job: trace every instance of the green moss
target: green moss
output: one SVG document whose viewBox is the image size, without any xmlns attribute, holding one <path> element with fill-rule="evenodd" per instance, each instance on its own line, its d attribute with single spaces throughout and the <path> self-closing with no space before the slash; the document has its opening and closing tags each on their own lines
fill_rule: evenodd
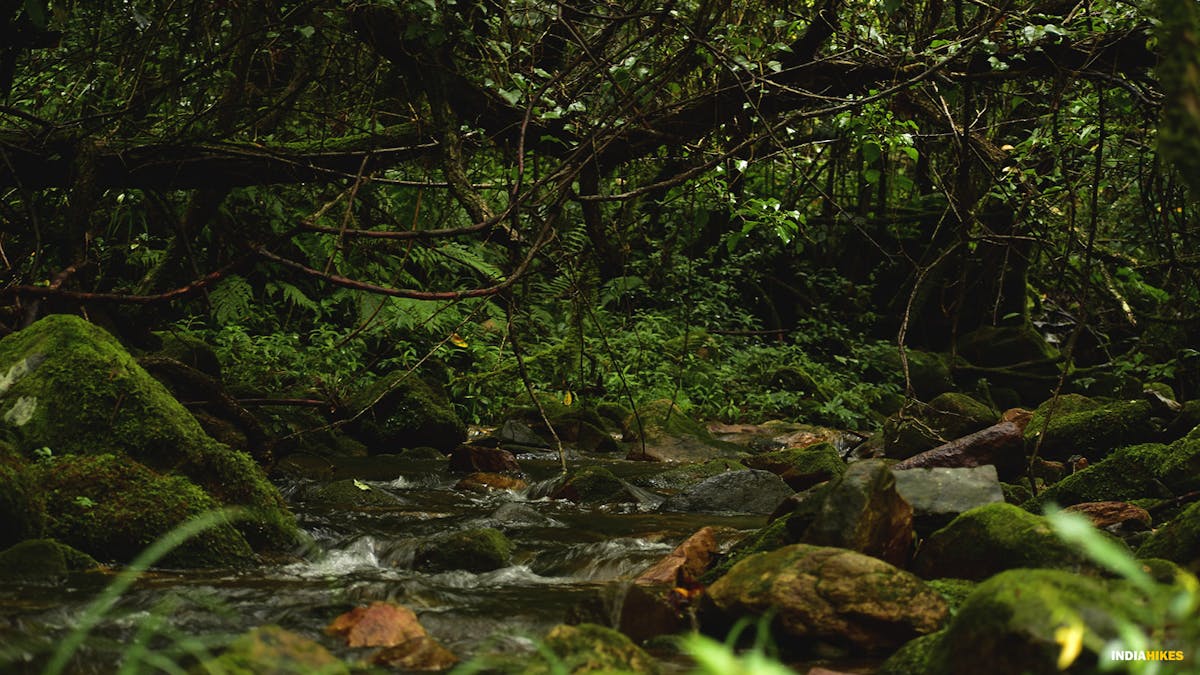
<svg viewBox="0 0 1200 675">
<path fill-rule="evenodd" d="M 189 519 L 217 507 L 216 503 L 201 489 L 183 477 L 159 474 L 122 455 L 67 455 L 37 465 L 37 479 L 44 486 L 49 514 L 48 534 L 101 560 L 128 562 L 158 538 Z M 184 543 L 163 559 L 163 566 L 196 567 L 218 567 L 246 565 L 254 560 L 253 554 L 243 535 L 230 524 L 221 524 Z"/>
<path fill-rule="evenodd" d="M 354 479 L 345 479 L 332 482 L 319 488 L 312 493 L 310 500 L 326 508 L 345 510 L 367 510 L 385 508 L 394 508 L 404 503 L 400 498 L 388 492 L 373 487 Z"/>
<path fill-rule="evenodd" d="M 592 505 L 632 502 L 636 500 L 624 483 L 607 468 L 600 466 L 589 466 L 571 471 L 565 481 L 552 495 L 555 499 L 566 499 L 576 503 Z"/>
<path fill-rule="evenodd" d="M 44 496 L 33 478 L 29 465 L 22 456 L 5 443 L 0 442 L 0 547 L 7 547 L 23 540 L 42 536 L 45 529 L 46 517 Z"/>
<path fill-rule="evenodd" d="M 974 581 L 964 579 L 948 578 L 929 580 L 928 585 L 935 590 L 947 601 L 952 613 L 958 609 L 978 584 Z"/>
<path fill-rule="evenodd" d="M 513 550 L 513 545 L 503 533 L 493 528 L 477 528 L 453 533 L 430 542 L 418 551 L 415 558 L 415 564 L 418 568 L 426 570 L 465 570 L 478 573 L 494 570 L 507 565 Z"/>
<path fill-rule="evenodd" d="M 1057 405 L 1051 400 L 1038 407 L 1025 432 L 1025 441 L 1028 451 L 1039 446 L 1039 456 L 1048 459 L 1065 459 L 1074 454 L 1079 454 L 1097 462 L 1118 447 L 1146 442 L 1154 438 L 1156 432 L 1151 422 L 1152 412 L 1150 403 L 1146 401 L 1121 401 L 1080 409 L 1089 399 L 1072 395 L 1059 397 Z"/>
<path fill-rule="evenodd" d="M 6 422 L 23 453 L 46 445 L 56 455 L 122 453 L 158 472 L 183 476 L 206 490 L 221 503 L 246 506 L 253 519 L 237 524 L 254 543 L 285 548 L 297 539 L 294 521 L 277 490 L 268 482 L 260 467 L 247 454 L 235 451 L 207 436 L 191 414 L 137 363 L 109 333 L 77 317 L 68 315 L 51 315 L 0 341 L 0 371 L 28 370 L 22 377 L 9 377 L 9 386 L 0 388 L 0 402 L 11 411 L 18 401 L 34 401 L 32 413 L 20 424 L 11 416 Z"/>
<path fill-rule="evenodd" d="M 348 675 L 350 669 L 319 643 L 276 626 L 262 626 L 240 636 L 232 642 L 220 657 L 205 662 L 194 673 L 224 673 L 228 675 L 255 675 L 268 672 L 274 675 Z"/>
<path fill-rule="evenodd" d="M 799 517 L 795 514 L 788 514 L 751 533 L 736 544 L 713 566 L 702 575 L 701 582 L 705 585 L 709 585 L 726 574 L 736 564 L 754 554 L 772 551 L 797 542 L 796 538 L 789 530 L 788 523 L 790 519 Z"/>
<path fill-rule="evenodd" d="M 1038 514 L 1047 504 L 1056 504 L 1063 507 L 1081 503 L 1101 501 L 1126 501 L 1137 498 L 1170 496 L 1170 492 L 1156 477 L 1157 469 L 1167 454 L 1167 446 L 1159 444 L 1145 444 L 1119 449 L 1101 461 L 1091 465 L 1083 470 L 1067 476 L 1024 504 L 1024 508 Z"/>
<path fill-rule="evenodd" d="M 635 481 L 640 485 L 662 489 L 677 490 L 695 485 L 706 479 L 726 472 L 744 470 L 748 468 L 746 464 L 736 460 L 720 458 L 699 463 L 687 464 L 665 470 L 651 476 Z"/>
<path fill-rule="evenodd" d="M 29 539 L 0 552 L 0 578 L 12 580 L 54 582 L 61 580 L 70 573 L 98 568 L 99 564 L 94 558 L 74 548 L 51 539 Z"/>
<path fill-rule="evenodd" d="M 1157 530 L 1137 549 L 1137 556 L 1144 558 L 1160 558 L 1180 564 L 1194 574 L 1200 574 L 1200 503 L 1194 503 L 1167 524 Z"/>
<path fill-rule="evenodd" d="M 972 509 L 959 515 L 945 527 L 935 532 L 923 542 L 913 566 L 915 572 L 925 578 L 945 577 L 980 580 L 1004 570 L 1020 567 L 1074 568 L 1081 564 L 1079 556 L 1058 538 L 1045 520 L 1018 507 L 1005 503 L 994 503 Z"/>
<path fill-rule="evenodd" d="M 552 629 L 545 638 L 545 644 L 560 660 L 564 671 L 572 673 L 613 672 L 626 672 L 652 674 L 660 672 L 657 662 L 622 633 L 600 625 L 585 623 L 574 626 L 560 625 Z"/>
<path fill-rule="evenodd" d="M 882 664 L 876 672 L 876 675 L 925 675 L 931 672 L 930 660 L 945 632 L 945 630 L 916 638 L 906 643 Z"/>
<path fill-rule="evenodd" d="M 351 401 L 351 408 L 356 411 L 366 411 L 347 427 L 347 432 L 365 444 L 371 453 L 393 452 L 406 447 L 431 446 L 447 453 L 466 439 L 466 427 L 443 394 L 432 387 L 414 374 L 402 372 L 377 380 Z"/>
<path fill-rule="evenodd" d="M 958 438 L 996 423 L 999 418 L 998 412 L 968 395 L 955 392 L 946 392 L 932 399 L 929 404 L 933 411 L 931 416 L 932 420 L 942 432 L 942 436 L 949 439 Z"/>
<path fill-rule="evenodd" d="M 975 673 L 982 675 L 1017 673 L 1057 673 L 1056 663 L 1062 649 L 1056 638 L 1056 631 L 1064 625 L 1083 625 L 1089 637 L 1083 641 L 1084 652 L 1070 672 L 1090 672 L 1096 662 L 1095 648 L 1116 637 L 1115 617 L 1137 622 L 1146 618 L 1137 614 L 1144 605 L 1119 582 L 1109 582 L 1056 570 L 1017 569 L 1001 573 L 982 583 L 966 600 L 930 656 L 928 674 Z"/>
<path fill-rule="evenodd" d="M 750 457 L 744 463 L 751 468 L 768 470 L 778 474 L 790 474 L 800 476 L 809 476 L 813 478 L 812 484 L 840 476 L 846 472 L 846 465 L 833 443 L 823 442 L 808 447 L 784 449 Z"/>
</svg>

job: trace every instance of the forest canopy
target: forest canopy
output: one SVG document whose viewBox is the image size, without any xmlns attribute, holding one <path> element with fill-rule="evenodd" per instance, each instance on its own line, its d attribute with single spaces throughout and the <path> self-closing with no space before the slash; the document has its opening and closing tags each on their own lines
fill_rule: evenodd
<svg viewBox="0 0 1200 675">
<path fill-rule="evenodd" d="M 983 327 L 1035 330 L 1055 348 L 1042 357 L 1085 379 L 1124 373 L 1171 381 L 1185 399 L 1200 385 L 1200 356 L 1188 339 L 1199 323 L 1196 195 L 1200 193 L 1200 12 L 1195 2 L 899 0 L 583 2 L 430 0 L 363 2 L 78 2 L 15 0 L 0 7 L 0 324 L 12 332 L 51 312 L 82 313 L 136 344 L 154 329 L 197 330 L 243 363 L 248 382 L 337 403 L 369 372 L 421 366 L 455 373 L 453 399 L 471 420 L 524 389 L 630 397 L 661 393 L 720 417 L 786 412 L 788 401 L 734 400 L 723 384 L 733 375 L 704 365 L 705 349 L 735 349 L 742 358 L 728 369 L 768 368 L 780 352 L 854 369 L 873 340 L 953 353 Z M 807 386 L 833 388 L 818 412 L 834 422 L 856 423 L 873 401 L 856 399 L 852 384 L 829 375 Z"/>
</svg>

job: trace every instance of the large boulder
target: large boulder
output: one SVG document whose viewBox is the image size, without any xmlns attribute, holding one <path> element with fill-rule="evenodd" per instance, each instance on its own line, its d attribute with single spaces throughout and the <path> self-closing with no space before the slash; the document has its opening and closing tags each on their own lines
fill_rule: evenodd
<svg viewBox="0 0 1200 675">
<path fill-rule="evenodd" d="M 913 571 L 925 579 L 944 577 L 977 580 L 984 579 L 1005 570 L 1022 567 L 1031 568 L 1077 568 L 1082 562 L 1077 553 L 1059 539 L 1047 521 L 1020 508 L 1006 503 L 995 503 L 976 508 L 959 515 L 945 527 L 933 533 L 922 544 L 914 562 Z"/>
<path fill-rule="evenodd" d="M 667 498 L 659 508 L 663 511 L 690 512 L 728 512 L 770 514 L 778 507 L 780 503 L 794 492 L 778 475 L 767 471 L 749 469 L 718 474 L 681 493 Z"/>
<path fill-rule="evenodd" d="M 256 548 L 288 548 L 296 539 L 295 523 L 278 491 L 268 482 L 260 466 L 249 455 L 229 448 L 206 435 L 193 416 L 138 364 L 110 333 L 72 315 L 51 315 L 0 341 L 0 401 L 2 425 L 18 451 L 27 457 L 44 447 L 55 456 L 121 454 L 154 472 L 184 477 L 207 492 L 213 503 L 246 507 L 246 517 L 236 525 Z"/>
<path fill-rule="evenodd" d="M 29 539 L 0 552 L 0 579 L 4 582 L 14 582 L 51 584 L 60 582 L 72 573 L 98 569 L 100 565 L 94 558 L 72 547 L 51 539 Z"/>
<path fill-rule="evenodd" d="M 400 449 L 427 446 L 448 452 L 466 440 L 466 427 L 444 395 L 411 372 L 403 371 L 379 379 L 367 387 L 351 401 L 350 407 L 356 415 L 346 427 L 347 432 L 365 444 L 370 453 L 394 453 Z"/>
<path fill-rule="evenodd" d="M 990 465 L 961 468 L 949 468 L 941 467 L 898 470 L 893 466 L 897 493 L 912 507 L 914 527 L 919 534 L 926 535 L 946 525 L 960 514 L 983 505 L 1005 501 L 1003 491 L 995 467 Z"/>
<path fill-rule="evenodd" d="M 819 508 L 810 520 L 792 519 L 788 524 L 798 542 L 849 549 L 879 558 L 900 567 L 907 563 L 913 539 L 913 510 L 896 490 L 896 479 L 884 460 L 865 460 L 851 465 L 844 475 L 830 485 Z"/>
<path fill-rule="evenodd" d="M 626 482 L 614 475 L 611 470 L 601 466 L 587 466 L 570 471 L 564 480 L 549 496 L 554 499 L 564 499 L 578 504 L 593 505 L 628 503 L 635 503 L 639 501 L 638 497 Z"/>
<path fill-rule="evenodd" d="M 716 610 L 716 615 L 705 614 L 706 620 L 723 623 L 745 617 L 758 617 L 770 611 L 775 613 L 776 625 L 786 638 L 839 644 L 863 651 L 881 651 L 895 648 L 912 638 L 938 630 L 948 616 L 947 605 L 940 595 L 915 576 L 875 558 L 843 549 L 798 544 L 745 558 L 707 589 L 707 596 Z"/>
<path fill-rule="evenodd" d="M 35 480 L 28 461 L 7 444 L 0 442 L 0 548 L 7 547 L 24 540 L 40 537 L 45 531 L 46 511 L 45 496 Z"/>
<path fill-rule="evenodd" d="M 503 533 L 493 528 L 478 528 L 450 533 L 426 542 L 419 547 L 416 553 L 414 563 L 417 568 L 430 571 L 463 570 L 479 573 L 498 569 L 507 565 L 513 551 L 513 545 Z"/>
<path fill-rule="evenodd" d="M 1023 505 L 1030 510 L 1039 511 L 1047 504 L 1053 503 L 1062 506 L 1101 501 L 1126 501 L 1145 498 L 1164 498 L 1196 489 L 1200 476 L 1200 432 L 1194 431 L 1188 436 L 1169 445 L 1149 443 L 1119 448 L 1102 460 L 1064 478 Z"/>
</svg>

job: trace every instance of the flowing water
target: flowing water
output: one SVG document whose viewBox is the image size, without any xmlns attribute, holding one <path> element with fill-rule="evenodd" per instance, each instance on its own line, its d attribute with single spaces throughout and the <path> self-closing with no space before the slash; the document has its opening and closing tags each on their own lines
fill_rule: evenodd
<svg viewBox="0 0 1200 675">
<path fill-rule="evenodd" d="M 187 640 L 219 642 L 255 626 L 277 624 L 322 642 L 344 658 L 365 656 L 340 647 L 321 630 L 336 616 L 358 604 L 387 599 L 411 607 L 432 636 L 463 659 L 486 649 L 519 649 L 569 617 L 605 623 L 604 600 L 701 526 L 714 525 L 745 529 L 762 526 L 766 518 L 755 516 L 657 513 L 663 490 L 644 489 L 661 466 L 593 457 L 575 457 L 571 464 L 601 463 L 629 481 L 642 502 L 614 507 L 588 507 L 546 497 L 557 479 L 558 462 L 523 456 L 521 465 L 532 481 L 528 490 L 482 494 L 453 489 L 458 479 L 440 461 L 352 460 L 336 466 L 336 478 L 357 478 L 402 500 L 396 507 L 366 511 L 329 509 L 304 497 L 311 494 L 314 481 L 287 478 L 279 483 L 312 544 L 295 560 L 242 571 L 152 571 L 137 582 L 105 616 L 71 666 L 72 672 L 113 672 L 121 654 L 143 641 L 164 652 L 187 647 Z M 13 585 L 0 589 L 0 654 L 17 655 L 18 662 L 0 663 L 0 672 L 38 672 L 46 657 L 78 621 L 82 610 L 112 577 L 93 573 L 73 576 L 65 586 L 46 587 Z M 509 567 L 481 574 L 458 571 L 427 573 L 412 569 L 415 552 L 423 542 L 448 532 L 479 527 L 499 528 L 515 543 L 515 552 Z"/>
</svg>

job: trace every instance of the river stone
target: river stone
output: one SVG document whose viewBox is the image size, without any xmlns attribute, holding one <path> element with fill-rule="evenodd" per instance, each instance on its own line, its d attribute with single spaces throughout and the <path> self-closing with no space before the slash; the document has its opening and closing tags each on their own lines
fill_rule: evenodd
<svg viewBox="0 0 1200 675">
<path fill-rule="evenodd" d="M 414 566 L 419 569 L 433 571 L 462 570 L 478 573 L 490 571 L 507 566 L 514 547 L 505 535 L 498 530 L 491 528 L 478 528 L 450 533 L 425 542 L 417 550 L 414 559 Z"/>
<path fill-rule="evenodd" d="M 528 488 L 528 483 L 521 479 L 494 473 L 477 472 L 470 474 L 462 479 L 455 485 L 455 489 L 483 493 L 494 491 L 516 491 Z"/>
<path fill-rule="evenodd" d="M 625 425 L 637 436 L 626 458 L 632 460 L 670 462 L 700 462 L 720 458 L 738 458 L 746 455 L 745 448 L 718 440 L 705 428 L 687 416 L 669 400 L 664 399 L 650 402 L 638 408 L 636 415 L 631 415 Z"/>
<path fill-rule="evenodd" d="M 654 675 L 661 672 L 657 662 L 622 633 L 600 625 L 584 623 L 576 626 L 560 624 L 549 631 L 543 643 L 560 659 L 561 670 L 556 668 L 554 672 L 584 673 L 598 671 L 609 672 L 628 672 Z"/>
<path fill-rule="evenodd" d="M 707 589 L 707 596 L 725 619 L 735 620 L 744 617 L 758 617 L 774 611 L 777 626 L 787 637 L 836 643 L 871 652 L 893 649 L 913 638 L 938 630 L 948 616 L 946 600 L 917 577 L 876 558 L 843 549 L 797 544 L 745 558 Z"/>
<path fill-rule="evenodd" d="M 516 502 L 506 502 L 492 511 L 491 518 L 500 523 L 506 528 L 535 527 L 563 527 L 562 523 L 548 516 L 544 515 L 528 504 Z"/>
<path fill-rule="evenodd" d="M 0 579 L 7 581 L 19 581 L 25 583 L 53 584 L 63 581 L 69 573 L 97 569 L 100 565 L 94 558 L 74 548 L 51 539 L 29 539 L 0 552 Z"/>
<path fill-rule="evenodd" d="M 492 473 L 519 472 L 520 468 L 514 455 L 505 449 L 487 447 L 470 444 L 465 444 L 457 447 L 450 453 L 449 460 L 450 470 L 455 473 L 468 474 L 479 472 Z"/>
<path fill-rule="evenodd" d="M 501 445 L 515 445 L 530 448 L 549 448 L 550 444 L 544 439 L 532 430 L 529 426 L 518 420 L 509 419 L 505 421 L 501 427 L 496 433 L 496 438 Z"/>
<path fill-rule="evenodd" d="M 1059 539 L 1045 519 L 1008 503 L 993 503 L 970 510 L 958 516 L 948 525 L 930 535 L 922 544 L 912 567 L 915 573 L 926 579 L 944 577 L 980 580 L 1006 570 L 1020 567 L 1076 569 L 1081 563 L 1078 553 Z"/>
<path fill-rule="evenodd" d="M 625 482 L 613 474 L 609 469 L 599 466 L 587 466 L 570 471 L 564 482 L 549 495 L 554 499 L 564 499 L 578 504 L 595 505 L 639 502 L 638 497 Z"/>
<path fill-rule="evenodd" d="M 349 675 L 350 669 L 323 646 L 312 640 L 274 625 L 269 625 L 256 628 L 238 637 L 221 656 L 203 663 L 197 672 L 238 674 L 243 673 L 269 673 L 273 675 L 307 675 L 315 672 L 324 675 Z"/>
<path fill-rule="evenodd" d="M 832 483 L 824 493 L 819 507 L 811 519 L 793 519 L 787 524 L 798 542 L 843 548 L 860 552 L 900 566 L 907 562 L 913 539 L 913 510 L 896 490 L 896 480 L 885 460 L 865 460 L 851 465 L 843 476 Z M 803 505 L 798 501 L 796 509 Z"/>
<path fill-rule="evenodd" d="M 315 505 L 328 509 L 365 511 L 400 507 L 406 503 L 403 499 L 381 488 L 372 486 L 357 479 L 343 479 L 328 484 L 313 491 L 307 495 L 307 499 Z"/>
<path fill-rule="evenodd" d="M 467 439 L 466 428 L 441 390 L 431 386 L 410 371 L 404 370 L 383 377 L 367 387 L 350 402 L 350 408 L 356 414 L 345 428 L 346 433 L 365 443 L 370 453 L 394 452 L 402 448 L 429 446 L 447 452 Z"/>
<path fill-rule="evenodd" d="M 711 564 L 712 560 L 718 549 L 715 529 L 711 526 L 702 528 L 690 536 L 659 562 L 643 572 L 633 582 L 640 585 L 659 585 L 674 586 L 695 584 Z"/>
<path fill-rule="evenodd" d="M 1029 451 L 1036 447 L 1040 457 L 1056 460 L 1065 460 L 1074 455 L 1081 455 L 1093 462 L 1100 461 L 1116 448 L 1156 440 L 1158 431 L 1153 420 L 1153 407 L 1145 400 L 1123 401 L 1103 403 L 1075 395 L 1063 395 L 1056 400 L 1050 399 L 1037 408 L 1024 433 L 1026 446 Z"/>
<path fill-rule="evenodd" d="M 807 489 L 819 483 L 839 477 L 845 473 L 846 465 L 835 446 L 829 442 L 821 442 L 806 447 L 790 448 L 778 450 L 754 456 L 745 460 L 745 464 L 750 468 L 766 470 L 781 476 L 791 488 L 798 491 Z"/>
<path fill-rule="evenodd" d="M 768 471 L 750 469 L 723 473 L 709 478 L 682 493 L 669 497 L 660 507 L 660 511 L 689 512 L 728 512 L 770 514 L 778 507 L 780 503 L 794 492 L 780 477 Z"/>
<path fill-rule="evenodd" d="M 1200 501 L 1191 505 L 1179 515 L 1161 528 L 1157 529 L 1151 537 L 1138 548 L 1137 555 L 1142 558 L 1160 558 L 1174 562 L 1184 567 L 1194 574 L 1200 574 Z"/>
<path fill-rule="evenodd" d="M 919 534 L 925 535 L 947 524 L 959 514 L 982 505 L 1004 501 L 1003 491 L 993 464 L 966 468 L 948 468 L 942 467 L 893 470 L 896 482 L 896 491 L 912 508 L 915 528 Z"/>
</svg>

